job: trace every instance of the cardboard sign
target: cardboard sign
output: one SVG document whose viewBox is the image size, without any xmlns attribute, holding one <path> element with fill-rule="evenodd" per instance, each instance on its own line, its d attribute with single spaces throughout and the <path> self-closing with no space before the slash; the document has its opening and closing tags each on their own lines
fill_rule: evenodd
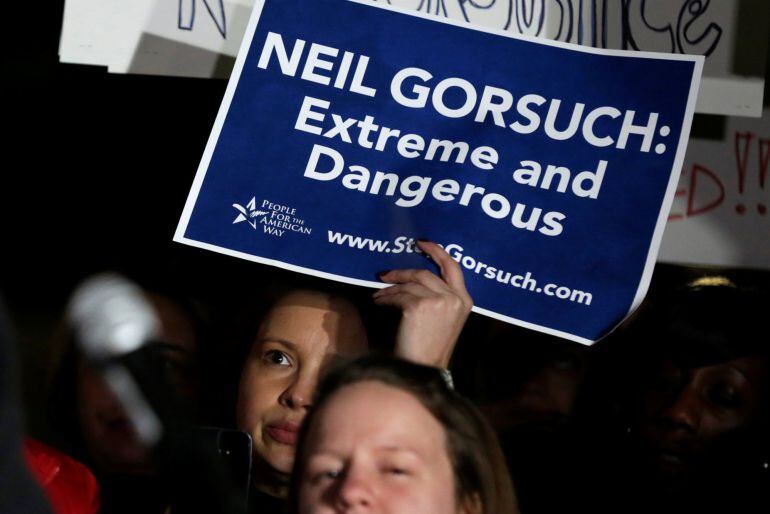
<svg viewBox="0 0 770 514">
<path fill-rule="evenodd" d="M 414 252 L 414 238 L 426 238 L 440 243 L 462 265 L 476 312 L 585 343 L 598 339 L 622 320 L 643 299 L 681 167 L 704 58 L 597 49 L 514 36 L 503 31 L 476 28 L 378 4 L 340 0 L 271 0 L 257 5 L 222 105 L 175 236 L 176 241 L 280 267 L 355 284 L 382 287 L 375 274 L 384 269 L 430 267 L 428 260 Z"/>
<path fill-rule="evenodd" d="M 759 117 L 762 111 L 768 34 L 770 27 L 770 3 L 765 0 L 489 0 L 482 2 L 469 2 L 465 0 L 380 0 L 396 5 L 521 34 L 604 48 L 701 55 L 706 57 L 696 112 L 738 116 Z"/>
<path fill-rule="evenodd" d="M 766 110 L 762 119 L 726 118 L 722 137 L 712 139 L 690 138 L 684 167 L 664 236 L 659 260 L 677 263 L 770 269 L 770 173 L 770 111 Z"/>
<path fill-rule="evenodd" d="M 426 15 L 452 19 L 518 34 L 602 48 L 700 55 L 706 57 L 696 112 L 740 116 L 759 117 L 762 111 L 768 30 L 770 26 L 770 2 L 762 0 L 488 0 L 473 2 L 462 0 L 376 0 L 382 3 L 420 12 Z M 110 72 L 222 78 L 228 78 L 244 34 L 254 0 L 66 0 L 59 58 L 64 62 L 106 65 Z"/>
</svg>

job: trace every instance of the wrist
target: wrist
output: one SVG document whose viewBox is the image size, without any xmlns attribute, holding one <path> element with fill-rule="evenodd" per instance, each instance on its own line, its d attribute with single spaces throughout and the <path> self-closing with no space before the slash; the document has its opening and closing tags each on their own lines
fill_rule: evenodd
<svg viewBox="0 0 770 514">
<path fill-rule="evenodd" d="M 395 348 L 394 356 L 421 365 L 442 369 L 448 369 L 451 355 L 429 355 L 417 348 L 414 347 L 417 345 L 405 345 L 406 349 L 400 345 Z M 413 348 L 411 351 L 407 348 Z M 426 348 L 420 348 L 423 350 Z"/>
<path fill-rule="evenodd" d="M 446 385 L 450 390 L 454 390 L 455 388 L 453 377 L 450 370 L 447 368 L 439 368 L 440 374 Z"/>
</svg>

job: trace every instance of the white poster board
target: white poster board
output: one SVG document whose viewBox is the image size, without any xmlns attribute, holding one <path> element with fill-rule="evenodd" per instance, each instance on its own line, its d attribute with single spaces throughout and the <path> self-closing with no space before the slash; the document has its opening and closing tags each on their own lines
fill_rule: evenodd
<svg viewBox="0 0 770 514">
<path fill-rule="evenodd" d="M 721 139 L 691 138 L 675 199 L 664 235 L 659 260 L 667 262 L 770 269 L 770 173 L 770 110 L 766 110 L 762 119 L 726 118 Z"/>
<path fill-rule="evenodd" d="M 373 0 L 431 15 L 459 20 L 516 33 L 605 48 L 697 54 L 707 56 L 696 112 L 757 117 L 761 115 L 770 11 L 770 2 L 762 0 L 479 0 Z M 61 62 L 104 65 L 110 72 L 228 78 L 255 0 L 66 0 L 60 50 Z"/>
</svg>

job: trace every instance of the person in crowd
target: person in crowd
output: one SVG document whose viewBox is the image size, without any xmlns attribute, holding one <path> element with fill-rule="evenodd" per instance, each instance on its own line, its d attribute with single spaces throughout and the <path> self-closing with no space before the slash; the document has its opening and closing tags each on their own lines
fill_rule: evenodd
<svg viewBox="0 0 770 514">
<path fill-rule="evenodd" d="M 486 385 L 486 397 L 481 408 L 499 433 L 523 428 L 541 431 L 553 431 L 568 423 L 574 414 L 580 389 L 589 365 L 588 348 L 583 345 L 493 320 L 479 345 L 486 349 L 504 353 L 506 358 L 490 363 L 483 359 L 477 363 L 488 375 L 490 384 Z"/>
<path fill-rule="evenodd" d="M 309 416 L 301 432 L 293 478 L 292 505 L 298 514 L 357 512 L 386 513 L 427 512 L 434 514 L 513 514 L 517 512 L 516 499 L 501 450 L 493 431 L 473 405 L 449 388 L 436 369 L 388 357 L 368 356 L 342 367 L 328 376 L 320 386 L 314 410 Z"/>
<path fill-rule="evenodd" d="M 50 503 L 45 498 L 41 481 L 30 462 L 23 445 L 26 431 L 25 422 L 20 404 L 19 381 L 19 361 L 17 357 L 17 342 L 12 339 L 7 321 L 4 301 L 0 296 L 0 414 L 0 479 L 0 513 L 49 514 L 53 513 Z M 93 497 L 89 497 L 89 491 L 74 491 L 81 502 L 89 504 Z M 65 487 L 68 493 L 73 492 L 70 488 Z"/>
<path fill-rule="evenodd" d="M 157 464 L 152 448 L 141 441 L 129 416 L 116 395 L 108 386 L 99 367 L 83 351 L 78 339 L 88 327 L 75 327 L 70 318 L 62 325 L 54 353 L 53 375 L 49 385 L 49 416 L 57 447 L 88 465 L 94 471 L 102 490 L 102 512 L 163 512 L 167 501 L 164 489 L 157 479 Z M 193 308 L 183 300 L 133 284 L 151 308 L 158 322 L 157 334 L 148 342 L 161 358 L 169 387 L 175 396 L 190 404 L 194 404 L 197 393 L 197 360 L 200 331 Z"/>
<path fill-rule="evenodd" d="M 255 335 L 249 336 L 250 350 L 242 368 L 237 401 L 237 427 L 253 436 L 254 461 L 253 480 L 257 491 L 252 503 L 259 512 L 280 511 L 287 495 L 298 435 L 303 420 L 311 408 L 319 378 L 337 359 L 356 357 L 370 350 L 367 335 L 358 307 L 338 294 L 313 290 L 294 289 L 284 294 L 271 306 L 259 325 Z M 446 370 L 455 344 L 470 312 L 472 302 L 465 288 L 462 272 L 456 262 L 437 244 L 421 240 L 417 246 L 440 268 L 440 277 L 427 270 L 395 270 L 380 274 L 382 280 L 393 285 L 374 293 L 374 302 L 378 305 L 395 307 L 401 311 L 401 318 L 395 337 L 394 356 Z"/>
<path fill-rule="evenodd" d="M 529 514 L 559 512 L 569 507 L 574 476 L 579 467 L 574 455 L 574 448 L 581 444 L 576 434 L 575 417 L 582 385 L 590 365 L 589 348 L 580 344 L 496 321 L 491 321 L 475 342 L 472 355 L 464 357 L 463 362 L 474 359 L 479 398 L 474 398 L 498 434 L 515 484 L 521 510 Z M 485 358 L 494 354 L 494 359 Z"/>
<path fill-rule="evenodd" d="M 614 368 L 623 370 L 626 376 L 616 381 L 616 392 L 622 393 L 613 424 L 620 430 L 614 444 L 605 444 L 604 476 L 608 487 L 617 493 L 608 497 L 607 511 L 617 511 L 620 503 L 627 512 L 765 512 L 768 507 L 768 439 L 769 345 L 765 323 L 770 307 L 767 292 L 738 286 L 724 277 L 707 276 L 696 280 L 679 290 L 658 297 L 611 343 L 629 348 L 626 361 L 615 359 Z"/>
</svg>

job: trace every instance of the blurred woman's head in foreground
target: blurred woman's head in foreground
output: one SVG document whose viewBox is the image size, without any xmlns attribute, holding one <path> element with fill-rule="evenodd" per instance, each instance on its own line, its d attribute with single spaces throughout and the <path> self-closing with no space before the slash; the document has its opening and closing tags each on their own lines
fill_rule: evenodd
<svg viewBox="0 0 770 514">
<path fill-rule="evenodd" d="M 467 401 L 449 389 L 436 369 L 382 357 L 366 357 L 329 375 L 321 385 L 315 408 L 303 428 L 294 472 L 295 506 L 300 514 L 335 512 L 429 512 L 437 514 L 491 514 L 516 512 L 516 501 L 504 459 L 495 435 L 475 408 Z"/>
</svg>

